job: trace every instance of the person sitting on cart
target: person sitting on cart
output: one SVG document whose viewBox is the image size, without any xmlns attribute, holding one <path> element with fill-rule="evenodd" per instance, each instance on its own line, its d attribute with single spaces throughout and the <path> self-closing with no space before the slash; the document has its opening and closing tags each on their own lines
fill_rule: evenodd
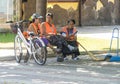
<svg viewBox="0 0 120 84">
<path fill-rule="evenodd" d="M 39 35 L 41 39 L 42 39 L 46 46 L 50 47 L 56 54 L 57 50 L 58 49 L 53 48 L 53 47 L 48 41 L 45 37 L 41 37 L 40 33 L 41 29 L 40 31 L 40 25 L 42 21 L 43 17 L 44 16 L 40 16 L 39 14 L 34 13 L 31 17 L 31 21 L 32 20 L 30 25 L 29 26 L 27 30 L 28 32 L 32 32 L 37 35 Z"/>
<path fill-rule="evenodd" d="M 42 36 L 45 36 L 49 41 L 51 45 L 57 46 L 57 47 L 61 53 L 63 51 L 65 46 L 71 51 L 75 49 L 76 48 L 68 44 L 64 37 L 60 36 L 62 35 L 57 35 L 57 31 L 55 25 L 53 23 L 53 14 L 51 13 L 47 13 L 46 16 L 46 22 L 43 22 L 41 25 L 41 32 Z"/>
<path fill-rule="evenodd" d="M 63 56 L 65 60 L 69 60 L 68 59 L 66 56 L 66 55 L 73 54 L 72 57 L 73 60 L 78 60 L 79 58 L 78 57 L 80 54 L 78 47 L 77 40 L 77 34 L 76 36 L 77 30 L 75 26 L 75 20 L 74 19 L 70 19 L 69 21 L 68 19 L 68 25 L 63 27 L 61 31 L 61 35 L 66 38 L 66 39 L 68 43 L 69 44 L 75 47 L 77 47 L 77 49 L 76 50 L 71 52 L 67 47 L 63 47 L 66 49 L 63 51 L 61 52 L 63 52 Z"/>
</svg>

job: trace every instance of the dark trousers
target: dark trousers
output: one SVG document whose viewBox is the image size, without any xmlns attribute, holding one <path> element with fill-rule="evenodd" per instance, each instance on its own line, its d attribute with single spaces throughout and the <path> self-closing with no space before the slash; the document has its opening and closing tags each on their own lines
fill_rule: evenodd
<svg viewBox="0 0 120 84">
<path fill-rule="evenodd" d="M 69 50 L 68 47 L 64 47 L 64 49 L 62 50 L 64 58 L 65 56 L 66 58 L 66 55 L 74 54 L 76 56 L 80 55 L 79 49 L 78 46 L 77 41 L 67 41 L 68 44 L 72 46 L 78 48 L 76 50 L 72 51 Z"/>
<path fill-rule="evenodd" d="M 66 39 L 60 35 L 55 35 L 53 36 L 52 36 L 48 39 L 51 45 L 58 46 L 56 47 L 60 49 L 63 51 L 61 51 L 64 57 L 65 56 L 70 54 L 74 54 L 76 56 L 80 55 L 79 49 L 72 51 L 70 51 L 68 47 L 67 48 L 68 44 L 74 47 L 78 47 L 77 42 L 75 41 L 66 41 Z"/>
<path fill-rule="evenodd" d="M 63 48 L 68 46 L 68 44 L 64 37 L 63 37 L 60 35 L 56 35 L 52 36 L 48 39 L 51 45 L 58 46 L 56 47 L 62 50 Z"/>
</svg>

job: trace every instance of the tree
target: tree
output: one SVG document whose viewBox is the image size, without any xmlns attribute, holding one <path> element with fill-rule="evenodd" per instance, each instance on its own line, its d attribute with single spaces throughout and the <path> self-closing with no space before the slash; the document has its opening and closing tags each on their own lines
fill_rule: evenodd
<svg viewBox="0 0 120 84">
<path fill-rule="evenodd" d="M 81 17 L 82 19 L 81 15 L 82 11 L 81 13 L 82 7 L 81 6 L 87 1 L 85 0 L 78 0 L 78 5 L 79 17 L 79 26 L 82 26 L 82 24 Z"/>
<path fill-rule="evenodd" d="M 37 13 L 43 16 L 44 18 L 44 22 L 45 20 L 46 11 L 47 5 L 47 0 L 36 0 L 36 13 Z"/>
<path fill-rule="evenodd" d="M 117 24 L 119 24 L 119 18 L 120 20 L 119 16 L 119 12 L 120 0 L 115 0 L 114 13 L 114 17 L 116 25 Z"/>
</svg>

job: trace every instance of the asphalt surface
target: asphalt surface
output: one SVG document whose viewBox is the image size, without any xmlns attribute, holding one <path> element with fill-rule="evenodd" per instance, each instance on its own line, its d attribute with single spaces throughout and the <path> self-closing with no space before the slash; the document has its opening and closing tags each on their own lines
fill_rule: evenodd
<svg viewBox="0 0 120 84">
<path fill-rule="evenodd" d="M 75 61 L 71 60 L 71 58 L 69 55 L 69 60 L 61 63 L 56 62 L 56 58 L 48 58 L 47 62 L 46 64 L 42 66 L 38 65 L 32 60 L 31 60 L 26 64 L 23 63 L 23 62 L 19 64 L 14 61 L 8 61 L 0 62 L 0 84 L 120 84 L 120 63 L 110 62 L 101 61 L 97 62 L 98 61 L 93 61 L 87 56 L 80 56 L 80 60 L 79 61 Z"/>
</svg>

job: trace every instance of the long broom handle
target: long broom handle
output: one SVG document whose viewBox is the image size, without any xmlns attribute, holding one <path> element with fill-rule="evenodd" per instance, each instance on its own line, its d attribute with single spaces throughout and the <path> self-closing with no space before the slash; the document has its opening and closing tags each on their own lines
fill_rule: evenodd
<svg viewBox="0 0 120 84">
<path fill-rule="evenodd" d="M 105 59 L 98 59 L 95 55 L 94 57 L 93 53 L 89 52 L 85 47 L 78 42 L 77 42 L 88 54 L 93 60 L 98 61 L 103 61 Z"/>
</svg>

